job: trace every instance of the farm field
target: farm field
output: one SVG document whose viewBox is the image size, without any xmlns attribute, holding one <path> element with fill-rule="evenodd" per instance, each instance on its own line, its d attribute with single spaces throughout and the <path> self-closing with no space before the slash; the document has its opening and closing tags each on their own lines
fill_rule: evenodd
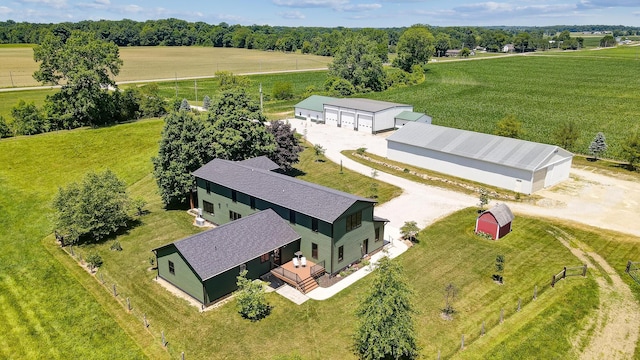
<svg viewBox="0 0 640 360">
<path fill-rule="evenodd" d="M 604 157 L 622 159 L 621 145 L 630 130 L 639 130 L 640 109 L 635 105 L 640 97 L 638 85 L 640 74 L 632 70 L 637 66 L 639 47 L 620 47 L 612 49 L 565 52 L 544 52 L 523 56 L 516 56 L 480 61 L 431 62 L 424 84 L 386 91 L 381 93 L 357 95 L 377 99 L 412 104 L 415 110 L 432 115 L 435 124 L 477 131 L 493 133 L 497 121 L 512 113 L 523 125 L 524 139 L 548 143 L 552 141 L 552 134 L 563 121 L 573 121 L 578 125 L 579 137 L 575 147 L 567 150 L 586 154 L 588 146 L 598 131 L 604 131 L 609 149 Z M 293 105 L 300 100 L 308 87 L 322 90 L 326 72 L 313 72 L 251 76 L 250 92 L 258 96 L 261 82 L 265 99 L 265 112 L 270 119 L 280 119 L 293 115 Z M 215 96 L 217 89 L 215 82 L 210 79 L 183 81 L 168 81 L 159 83 L 163 95 L 169 98 L 177 97 L 187 99 L 194 105 L 201 104 L 204 95 Z M 0 107 L 0 114 L 9 119 L 10 108 L 24 95 L 36 101 L 49 92 L 43 91 L 40 95 L 4 93 L 0 93 L 0 103 L 8 105 Z M 285 101 L 269 101 L 275 82 L 291 82 L 297 99 Z M 198 102 L 195 95 L 197 81 Z M 152 77 L 162 77 L 160 72 Z"/>
<path fill-rule="evenodd" d="M 234 73 L 243 73 L 326 68 L 332 58 L 313 55 L 228 48 L 194 47 L 120 47 L 120 57 L 124 63 L 119 74 L 116 78 L 116 82 L 139 80 L 170 79 L 189 77 L 213 76 L 216 71 L 230 71 Z M 33 59 L 33 52 L 30 46 L 0 46 L 0 61 L 3 65 L 0 74 L 0 88 L 34 86 L 41 85 L 31 77 L 38 65 Z"/>
<path fill-rule="evenodd" d="M 305 359 L 352 358 L 350 336 L 355 326 L 353 308 L 371 283 L 371 278 L 366 278 L 328 301 L 313 301 L 297 306 L 275 294 L 267 295 L 274 311 L 266 320 L 256 323 L 245 322 L 237 315 L 233 301 L 219 308 L 200 313 L 153 282 L 154 272 L 149 270 L 150 249 L 199 231 L 190 225 L 192 218 L 183 211 L 162 209 L 151 172 L 150 157 L 156 153 L 162 121 L 149 120 L 99 129 L 83 129 L 0 141 L 0 160 L 8 166 L 0 168 L 3 190 L 0 194 L 3 253 L 0 257 L 0 266 L 19 263 L 25 253 L 35 260 L 27 264 L 4 269 L 0 284 L 20 291 L 10 303 L 1 296 L 5 313 L 48 314 L 46 326 L 63 331 L 73 324 L 52 316 L 61 297 L 76 293 L 75 303 L 88 302 L 87 308 L 78 307 L 75 316 L 95 315 L 86 321 L 105 321 L 104 333 L 119 337 L 97 344 L 99 339 L 84 341 L 81 326 L 65 333 L 76 354 L 85 358 L 90 350 L 112 355 L 125 350 L 155 359 L 167 355 L 159 344 L 159 331 L 164 331 L 169 342 L 168 354 L 175 357 L 184 350 L 188 358 L 275 358 L 279 355 L 298 355 Z M 424 230 L 419 236 L 420 242 L 399 258 L 416 293 L 418 335 L 423 354 L 428 358 L 441 350 L 443 355 L 465 358 L 514 358 L 534 352 L 542 358 L 571 358 L 573 335 L 581 328 L 598 303 L 598 293 L 592 273 L 586 278 L 571 278 L 552 289 L 548 286 L 550 275 L 565 266 L 581 265 L 548 231 L 550 225 L 557 226 L 594 246 L 619 270 L 618 262 L 625 257 L 640 258 L 640 252 L 633 237 L 554 223 L 518 216 L 514 232 L 500 242 L 486 241 L 472 234 L 476 210 L 468 209 L 457 213 Z M 133 196 L 143 196 L 149 203 L 150 213 L 142 218 L 142 224 L 119 238 L 123 252 L 109 251 L 110 242 L 76 249 L 80 253 L 99 251 L 106 264 L 98 273 L 106 280 L 106 288 L 83 271 L 55 246 L 51 236 L 42 240 L 50 230 L 48 203 L 58 187 L 81 178 L 86 171 L 103 169 L 110 168 L 126 181 Z M 61 358 L 63 351 L 57 338 L 46 340 L 34 319 L 3 330 L 13 335 L 2 344 L 3 351 L 39 356 L 28 343 L 47 341 L 50 357 Z M 335 164 L 313 162 L 313 155 L 306 153 L 300 166 L 307 180 L 323 183 L 334 183 L 340 168 Z M 443 305 L 442 292 L 447 282 L 452 282 L 461 290 L 454 306 L 458 311 L 454 321 L 443 321 L 438 311 Z M 506 256 L 505 285 L 499 286 L 491 282 L 494 258 L 499 252 Z M 41 288 L 34 292 L 28 285 L 43 278 L 59 281 L 69 278 L 52 297 Z M 130 296 L 134 310 L 132 315 L 113 299 L 109 288 L 114 282 L 118 284 L 119 302 Z M 370 179 L 365 177 L 363 182 L 345 191 L 369 191 Z M 385 191 L 379 186 L 380 202 L 395 195 L 395 190 Z M 466 351 L 457 354 L 461 333 L 466 335 Z M 145 313 L 151 325 L 146 331 L 138 317 Z M 479 340 L 480 324 L 486 321 L 487 335 Z M 505 325 L 497 325 L 501 308 L 505 309 Z M 518 298 L 523 298 L 523 310 L 515 315 Z M 528 302 L 537 284 L 539 300 Z M 42 149 L 57 149 L 43 154 Z"/>
<path fill-rule="evenodd" d="M 621 143 L 630 131 L 639 130 L 640 109 L 636 105 L 640 95 L 640 90 L 637 85 L 640 80 L 640 74 L 632 70 L 638 66 L 635 57 L 636 49 L 632 47 L 608 50 L 575 52 L 561 56 L 534 55 L 509 57 L 483 61 L 467 61 L 431 64 L 424 83 L 415 86 L 366 95 L 370 98 L 412 104 L 415 111 L 424 112 L 432 116 L 434 124 L 488 133 L 494 132 L 496 122 L 508 115 L 514 115 L 523 125 L 524 139 L 538 142 L 549 143 L 558 126 L 565 121 L 573 121 L 578 125 L 579 137 L 574 148 L 568 150 L 584 154 L 597 131 L 604 131 L 609 149 L 604 157 L 621 158 Z M 596 56 L 576 57 L 577 53 Z"/>
</svg>

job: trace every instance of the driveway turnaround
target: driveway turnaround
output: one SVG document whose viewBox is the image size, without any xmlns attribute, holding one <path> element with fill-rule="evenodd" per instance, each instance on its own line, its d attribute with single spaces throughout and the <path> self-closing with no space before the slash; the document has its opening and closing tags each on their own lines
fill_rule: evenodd
<svg viewBox="0 0 640 360">
<path fill-rule="evenodd" d="M 541 198 L 534 203 L 506 202 L 515 213 L 528 214 L 541 217 L 565 219 L 588 225 L 640 236 L 640 224 L 637 220 L 637 210 L 640 205 L 640 183 L 631 179 L 601 175 L 588 170 L 571 168 L 571 178 L 551 188 L 542 190 L 535 194 Z M 477 205 L 478 197 L 443 189 L 438 187 L 420 184 L 379 171 L 376 179 L 393 184 L 403 189 L 402 195 L 386 203 L 376 207 L 376 215 L 391 220 L 390 227 L 398 229 L 407 221 L 416 221 L 421 228 L 460 209 Z M 329 159 L 361 174 L 371 176 L 372 169 L 349 159 L 341 154 L 341 150 L 364 148 L 369 152 L 386 158 L 386 139 L 392 132 L 373 135 L 297 119 L 288 119 L 292 126 L 312 144 L 319 144 L 326 149 L 325 156 Z M 399 238 L 397 231 L 392 236 Z"/>
</svg>

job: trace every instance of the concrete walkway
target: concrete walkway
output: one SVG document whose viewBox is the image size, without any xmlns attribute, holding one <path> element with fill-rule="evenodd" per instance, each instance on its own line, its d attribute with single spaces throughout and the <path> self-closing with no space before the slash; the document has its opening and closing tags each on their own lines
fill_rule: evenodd
<svg viewBox="0 0 640 360">
<path fill-rule="evenodd" d="M 325 300 L 329 298 L 366 276 L 374 270 L 378 261 L 384 256 L 394 258 L 405 252 L 408 248 L 406 244 L 402 241 L 392 239 L 390 243 L 384 247 L 383 251 L 381 251 L 373 255 L 370 260 L 370 265 L 362 268 L 344 278 L 330 287 L 323 288 L 319 287 L 306 294 L 310 299 L 317 300 Z"/>
</svg>

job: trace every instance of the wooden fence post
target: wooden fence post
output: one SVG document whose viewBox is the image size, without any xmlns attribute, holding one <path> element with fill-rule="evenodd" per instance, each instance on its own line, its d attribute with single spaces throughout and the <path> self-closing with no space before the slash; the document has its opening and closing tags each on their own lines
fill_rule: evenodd
<svg viewBox="0 0 640 360">
<path fill-rule="evenodd" d="M 437 360 L 440 360 L 441 358 L 441 353 L 439 349 L 438 352 Z"/>
<path fill-rule="evenodd" d="M 566 265 L 563 269 L 563 274 L 562 279 L 566 278 L 566 274 L 567 268 Z"/>
<path fill-rule="evenodd" d="M 181 352 L 181 360 L 185 360 L 185 353 L 183 352 Z"/>
<path fill-rule="evenodd" d="M 166 347 L 166 341 L 163 329 L 161 332 L 161 337 L 162 345 Z"/>
<path fill-rule="evenodd" d="M 485 332 L 485 323 L 483 320 L 481 328 L 481 336 L 484 336 Z"/>
<path fill-rule="evenodd" d="M 504 309 L 501 309 L 500 314 L 500 324 L 502 324 L 504 320 Z"/>
<path fill-rule="evenodd" d="M 583 271 L 582 276 L 584 277 L 586 276 L 587 268 L 587 264 L 584 264 L 583 269 Z"/>
<path fill-rule="evenodd" d="M 127 310 L 130 311 L 131 311 L 131 306 L 130 299 L 128 296 L 126 299 L 127 306 Z"/>
<path fill-rule="evenodd" d="M 533 300 L 536 300 L 537 298 L 537 285 L 535 285 L 534 288 Z"/>
<path fill-rule="evenodd" d="M 461 341 L 461 350 L 464 350 L 464 334 L 462 334 Z"/>
<path fill-rule="evenodd" d="M 625 272 L 628 273 L 630 272 L 630 269 L 632 264 L 631 260 L 628 260 L 628 261 Z"/>
<path fill-rule="evenodd" d="M 518 307 L 517 311 L 519 312 L 521 309 L 521 298 L 519 298 L 518 303 Z"/>
<path fill-rule="evenodd" d="M 149 324 L 146 317 L 146 313 L 144 314 L 143 315 L 143 322 L 145 327 L 149 327 Z"/>
<path fill-rule="evenodd" d="M 117 293 L 116 284 L 113 284 L 113 293 L 114 297 L 117 297 Z"/>
<path fill-rule="evenodd" d="M 552 276 L 551 286 L 554 287 L 556 279 L 555 275 Z"/>
</svg>

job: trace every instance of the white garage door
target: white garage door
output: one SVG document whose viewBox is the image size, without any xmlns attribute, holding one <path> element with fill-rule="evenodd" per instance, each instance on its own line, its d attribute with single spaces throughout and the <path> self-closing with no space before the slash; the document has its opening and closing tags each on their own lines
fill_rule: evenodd
<svg viewBox="0 0 640 360">
<path fill-rule="evenodd" d="M 337 110 L 328 110 L 328 108 L 325 112 L 325 121 L 327 125 L 336 126 L 337 126 L 338 122 L 338 114 Z"/>
<path fill-rule="evenodd" d="M 342 112 L 341 115 L 341 127 L 343 128 L 352 130 L 355 129 L 355 115 L 354 113 Z"/>
<path fill-rule="evenodd" d="M 373 122 L 372 116 L 359 114 L 358 117 L 358 131 L 360 131 L 368 133 L 372 133 L 372 120 Z"/>
</svg>

